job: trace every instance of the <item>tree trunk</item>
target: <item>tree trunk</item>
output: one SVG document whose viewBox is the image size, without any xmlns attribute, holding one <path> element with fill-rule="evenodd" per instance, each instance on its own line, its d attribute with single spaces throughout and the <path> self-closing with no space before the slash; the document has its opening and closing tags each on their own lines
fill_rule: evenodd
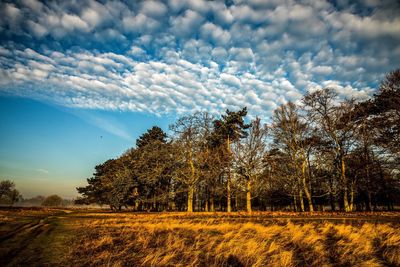
<svg viewBox="0 0 400 267">
<path fill-rule="evenodd" d="M 303 197 L 303 193 L 301 189 L 299 191 L 299 198 L 300 202 L 301 212 L 304 212 L 305 210 L 304 202 Z"/>
<path fill-rule="evenodd" d="M 227 212 L 231 212 L 231 187 L 230 174 L 228 175 L 227 186 Z"/>
<path fill-rule="evenodd" d="M 306 162 L 304 159 L 302 166 L 302 178 L 304 191 L 306 195 L 308 202 L 309 206 L 309 210 L 310 212 L 314 212 L 314 209 L 312 201 L 311 193 L 310 193 L 306 179 L 306 172 L 305 174 L 306 166 Z"/>
<path fill-rule="evenodd" d="M 354 184 L 353 182 L 351 186 L 350 196 L 350 200 L 349 211 L 353 211 L 354 209 L 354 197 L 355 193 Z"/>
<path fill-rule="evenodd" d="M 194 187 L 192 186 L 190 186 L 188 192 L 188 205 L 187 212 L 193 212 L 193 203 L 194 191 Z"/>
<path fill-rule="evenodd" d="M 227 143 L 228 161 L 228 169 L 227 186 L 227 212 L 231 212 L 231 181 L 230 158 L 230 140 L 229 135 L 227 139 Z"/>
<path fill-rule="evenodd" d="M 235 211 L 238 211 L 239 210 L 238 201 L 238 193 L 236 189 L 235 196 Z"/>
<path fill-rule="evenodd" d="M 331 211 L 335 211 L 336 210 L 334 198 L 332 191 L 330 189 L 329 196 L 330 203 L 331 209 Z"/>
<path fill-rule="evenodd" d="M 210 196 L 210 210 L 211 212 L 215 212 L 214 199 L 214 197 L 212 193 Z"/>
<path fill-rule="evenodd" d="M 247 181 L 247 187 L 246 198 L 246 202 L 247 212 L 252 212 L 251 199 L 251 180 L 250 177 Z"/>
<path fill-rule="evenodd" d="M 343 201 L 345 212 L 349 212 L 351 211 L 348 199 L 348 193 L 347 182 L 347 178 L 345 172 L 346 171 L 345 166 L 344 158 L 342 156 L 341 159 L 341 176 L 344 189 L 343 196 Z"/>
<path fill-rule="evenodd" d="M 193 207 L 194 189 L 195 185 L 193 184 L 196 180 L 196 174 L 192 156 L 192 152 L 190 148 L 189 157 L 189 162 L 191 173 L 191 179 L 189 187 L 188 196 L 188 207 L 187 211 L 189 212 L 193 212 Z"/>
<path fill-rule="evenodd" d="M 372 202 L 371 197 L 371 193 L 368 189 L 367 197 L 368 199 L 366 203 L 366 207 L 367 211 L 371 211 L 372 209 Z"/>
</svg>

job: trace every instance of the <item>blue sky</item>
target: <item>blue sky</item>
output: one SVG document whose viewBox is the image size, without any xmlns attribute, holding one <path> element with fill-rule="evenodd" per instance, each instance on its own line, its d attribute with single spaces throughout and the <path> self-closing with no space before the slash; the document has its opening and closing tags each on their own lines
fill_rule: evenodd
<svg viewBox="0 0 400 267">
<path fill-rule="evenodd" d="M 343 97 L 367 98 L 371 96 L 385 73 L 400 67 L 400 4 L 396 1 L 295 1 L 259 0 L 203 1 L 199 0 L 137 1 L 51 1 L 21 0 L 0 2 L 0 120 L 0 178 L 14 179 L 25 196 L 55 193 L 70 197 L 75 195 L 74 186 L 82 184 L 91 173 L 95 164 L 116 156 L 133 145 L 136 138 L 152 125 L 158 125 L 167 130 L 169 124 L 178 116 L 198 110 L 205 110 L 217 114 L 228 108 L 237 109 L 248 106 L 251 118 L 257 115 L 267 120 L 277 106 L 288 101 L 299 101 L 304 92 L 324 87 L 332 87 Z"/>
</svg>

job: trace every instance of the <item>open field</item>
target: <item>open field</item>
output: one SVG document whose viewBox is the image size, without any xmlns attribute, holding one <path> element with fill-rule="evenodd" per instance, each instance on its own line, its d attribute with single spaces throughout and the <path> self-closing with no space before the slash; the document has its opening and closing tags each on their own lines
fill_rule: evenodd
<svg viewBox="0 0 400 267">
<path fill-rule="evenodd" d="M 400 213 L 320 213 L 310 214 L 266 212 L 249 214 L 243 213 L 226 214 L 222 213 L 111 213 L 103 211 L 83 210 L 37 209 L 0 209 L 0 266 L 86 266 L 90 265 L 103 266 L 400 266 Z"/>
</svg>

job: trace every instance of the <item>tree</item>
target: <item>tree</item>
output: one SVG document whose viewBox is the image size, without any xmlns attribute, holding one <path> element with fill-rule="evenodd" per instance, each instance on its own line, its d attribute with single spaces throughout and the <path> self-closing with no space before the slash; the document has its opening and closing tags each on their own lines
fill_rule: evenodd
<svg viewBox="0 0 400 267">
<path fill-rule="evenodd" d="M 18 190 L 15 187 L 15 183 L 9 180 L 4 180 L 0 182 L 0 203 L 2 203 L 11 205 L 18 201 L 22 199 L 22 197 Z"/>
<path fill-rule="evenodd" d="M 122 206 L 127 206 L 130 202 L 134 185 L 134 180 L 132 179 L 130 170 L 128 167 L 126 155 L 116 159 L 110 159 L 103 163 L 96 166 L 95 169 L 94 177 L 87 179 L 88 185 L 84 187 L 78 187 L 77 189 L 78 193 L 82 194 L 83 198 L 77 199 L 76 204 L 84 204 L 97 203 L 101 205 L 105 204 L 110 206 L 111 209 L 116 209 L 121 210 Z"/>
<path fill-rule="evenodd" d="M 266 139 L 268 130 L 266 125 L 262 125 L 260 118 L 257 117 L 253 122 L 252 120 L 249 130 L 248 135 L 244 138 L 242 142 L 237 142 L 233 149 L 233 153 L 238 170 L 239 174 L 245 178 L 246 188 L 246 208 L 247 212 L 252 212 L 252 205 L 251 203 L 253 187 L 254 183 L 262 176 L 264 164 L 263 161 L 266 151 Z"/>
<path fill-rule="evenodd" d="M 139 148 L 145 147 L 147 145 L 155 142 L 166 143 L 167 134 L 159 127 L 157 126 L 153 126 L 152 128 L 148 130 L 145 134 L 141 135 L 136 141 L 136 147 Z"/>
<path fill-rule="evenodd" d="M 389 209 L 393 206 L 393 196 L 396 195 L 397 182 L 395 177 L 400 165 L 400 75 L 400 68 L 387 74 L 385 78 L 381 83 L 378 91 L 371 99 L 357 104 L 354 111 L 354 122 L 357 127 L 358 151 L 362 157 L 361 162 L 364 166 L 360 171 L 362 172 L 363 185 L 362 192 L 366 192 L 366 203 L 367 209 L 371 209 L 372 204 L 372 200 L 377 198 L 382 194 Z"/>
<path fill-rule="evenodd" d="M 173 169 L 175 163 L 173 145 L 167 141 L 167 135 L 158 127 L 155 126 L 137 139 L 137 147 L 134 153 L 132 153 L 131 162 L 134 174 L 137 178 L 141 187 L 138 193 L 146 207 L 147 211 L 151 209 L 155 211 L 162 209 L 167 209 L 170 201 L 172 186 Z"/>
<path fill-rule="evenodd" d="M 56 195 L 51 195 L 47 197 L 46 197 L 42 203 L 41 205 L 43 206 L 50 207 L 57 207 L 62 206 L 63 200 L 60 196 Z"/>
<path fill-rule="evenodd" d="M 338 95 L 331 89 L 328 88 L 323 90 L 318 90 L 308 94 L 304 97 L 303 102 L 308 113 L 309 118 L 322 138 L 329 144 L 329 148 L 335 157 L 334 161 L 339 173 L 339 179 L 343 196 L 343 203 L 345 211 L 348 212 L 353 210 L 354 190 L 354 184 L 349 181 L 346 172 L 346 157 L 354 141 L 353 135 L 355 126 L 352 122 L 352 111 L 354 107 L 354 100 L 346 100 L 338 103 Z"/>
<path fill-rule="evenodd" d="M 176 137 L 174 144 L 175 144 L 176 159 L 177 163 L 175 167 L 176 179 L 187 187 L 187 212 L 193 212 L 193 204 L 195 189 L 199 182 L 202 176 L 202 168 L 205 164 L 203 154 L 206 148 L 204 142 L 204 141 L 209 134 L 211 126 L 211 116 L 207 113 L 202 113 L 198 112 L 192 115 L 181 117 L 175 124 L 170 126 L 170 129 L 175 133 Z"/>
<path fill-rule="evenodd" d="M 379 143 L 395 153 L 400 152 L 400 69 L 393 71 L 386 75 L 379 88 L 378 92 L 370 102 L 370 106 L 368 110 L 369 114 L 374 116 L 373 123 L 378 131 L 378 136 L 377 140 Z"/>
<path fill-rule="evenodd" d="M 282 105 L 275 111 L 273 119 L 272 132 L 275 147 L 279 148 L 282 152 L 287 153 L 290 159 L 290 163 L 293 167 L 294 171 L 294 181 L 297 182 L 296 187 L 299 193 L 298 194 L 300 202 L 301 210 L 304 211 L 303 192 L 304 192 L 308 201 L 310 211 L 313 212 L 314 210 L 312 199 L 310 177 L 309 172 L 307 172 L 308 164 L 308 152 L 312 143 L 310 134 L 310 130 L 306 123 L 302 121 L 298 113 L 298 109 L 294 103 L 289 102 L 289 103 Z"/>
<path fill-rule="evenodd" d="M 225 154 L 227 173 L 227 212 L 231 212 L 231 144 L 247 136 L 246 130 L 251 126 L 249 124 L 245 124 L 244 118 L 247 114 L 247 109 L 246 107 L 241 110 L 234 112 L 227 110 L 225 115 L 222 115 L 222 118 L 214 121 L 214 131 L 210 138 L 211 143 L 213 147 L 225 146 Z"/>
<path fill-rule="evenodd" d="M 87 204 L 96 203 L 102 205 L 106 204 L 106 206 L 110 204 L 108 200 L 109 189 L 104 179 L 109 171 L 110 166 L 113 160 L 108 160 L 101 164 L 100 164 L 95 167 L 95 172 L 93 173 L 93 177 L 87 179 L 88 185 L 84 187 L 78 187 L 77 190 L 79 194 L 82 194 L 83 198 L 79 199 L 76 204 Z"/>
</svg>

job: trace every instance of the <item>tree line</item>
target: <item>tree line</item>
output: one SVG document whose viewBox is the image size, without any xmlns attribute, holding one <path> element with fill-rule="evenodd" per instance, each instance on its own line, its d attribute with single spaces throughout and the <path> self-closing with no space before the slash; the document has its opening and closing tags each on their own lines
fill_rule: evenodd
<svg viewBox="0 0 400 267">
<path fill-rule="evenodd" d="M 97 165 L 93 177 L 87 179 L 88 186 L 76 188 L 82 196 L 75 202 L 79 204 L 96 203 L 109 206 L 114 210 L 120 210 L 124 207 L 137 211 L 202 211 L 275 210 L 314 211 L 318 210 L 367 211 L 380 209 L 393 210 L 400 200 L 400 171 L 400 69 L 387 74 L 373 98 L 359 103 L 354 99 L 341 99 L 333 89 L 328 88 L 308 92 L 299 103 L 289 102 L 278 107 L 267 125 L 259 118 L 248 120 L 246 108 L 236 111 L 229 110 L 217 117 L 206 112 L 199 112 L 179 118 L 170 128 L 169 137 L 160 127 L 154 126 L 136 140 L 136 146 L 128 150 L 119 157 Z"/>
<path fill-rule="evenodd" d="M 0 206 L 13 206 L 14 204 L 18 206 L 35 206 L 54 207 L 58 207 L 65 206 L 73 204 L 73 201 L 71 200 L 62 199 L 61 197 L 55 194 L 46 197 L 44 196 L 37 196 L 32 198 L 26 199 L 22 196 L 20 192 L 16 188 L 15 182 L 6 179 L 0 181 Z"/>
</svg>

